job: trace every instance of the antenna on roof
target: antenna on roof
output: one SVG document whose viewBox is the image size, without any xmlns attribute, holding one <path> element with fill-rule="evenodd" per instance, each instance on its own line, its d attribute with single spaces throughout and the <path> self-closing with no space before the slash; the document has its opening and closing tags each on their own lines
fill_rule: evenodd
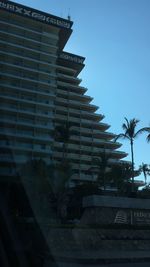
<svg viewBox="0 0 150 267">
<path fill-rule="evenodd" d="M 69 7 L 67 19 L 70 21 L 71 20 L 70 9 Z"/>
<path fill-rule="evenodd" d="M 63 13 L 62 8 L 60 12 L 60 17 L 63 17 Z"/>
</svg>

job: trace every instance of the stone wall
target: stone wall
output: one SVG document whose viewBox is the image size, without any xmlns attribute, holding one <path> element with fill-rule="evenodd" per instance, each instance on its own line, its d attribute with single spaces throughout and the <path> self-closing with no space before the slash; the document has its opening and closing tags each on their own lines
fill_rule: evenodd
<svg viewBox="0 0 150 267">
<path fill-rule="evenodd" d="M 139 209 L 150 210 L 150 199 L 131 198 L 125 197 L 108 196 L 92 195 L 83 198 L 83 207 L 107 207 L 118 208 Z"/>
<path fill-rule="evenodd" d="M 83 201 L 84 212 L 80 222 L 82 224 L 118 224 L 145 225 L 150 226 L 150 200 L 142 199 L 138 199 L 121 197 L 99 196 L 95 196 L 89 196 L 84 198 Z"/>
</svg>

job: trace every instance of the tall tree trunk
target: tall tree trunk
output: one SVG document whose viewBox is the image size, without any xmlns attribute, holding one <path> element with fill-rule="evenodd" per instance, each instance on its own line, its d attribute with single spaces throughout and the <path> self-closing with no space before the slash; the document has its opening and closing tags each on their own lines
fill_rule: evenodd
<svg viewBox="0 0 150 267">
<path fill-rule="evenodd" d="M 130 143 L 131 145 L 131 154 L 132 168 L 132 193 L 134 190 L 134 159 L 133 146 L 133 141 L 132 138 Z"/>
<path fill-rule="evenodd" d="M 145 170 L 144 173 L 145 185 L 147 182 L 147 175 Z"/>
<path fill-rule="evenodd" d="M 67 143 L 65 141 L 63 144 L 63 158 L 62 156 L 64 162 L 65 159 L 66 161 L 67 153 Z"/>
<path fill-rule="evenodd" d="M 103 173 L 103 180 L 104 192 L 106 191 L 106 184 L 105 171 Z"/>
</svg>

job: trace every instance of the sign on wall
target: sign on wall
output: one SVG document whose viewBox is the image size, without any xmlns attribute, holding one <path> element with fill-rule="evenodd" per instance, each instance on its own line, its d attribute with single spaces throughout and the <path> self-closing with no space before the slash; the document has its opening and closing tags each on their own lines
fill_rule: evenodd
<svg viewBox="0 0 150 267">
<path fill-rule="evenodd" d="M 133 224 L 144 225 L 142 224 L 146 225 L 150 225 L 150 212 L 146 211 L 132 211 L 132 216 Z"/>
<path fill-rule="evenodd" d="M 84 60 L 84 58 L 74 55 L 68 53 L 64 53 L 62 52 L 59 56 L 60 58 L 68 60 L 79 64 L 83 64 Z"/>
<path fill-rule="evenodd" d="M 44 12 L 41 12 L 37 10 L 21 5 L 15 3 L 10 1 L 8 2 L 4 1 L 0 1 L 0 8 L 1 8 L 10 12 L 21 15 L 25 17 L 27 17 L 38 20 L 46 23 L 49 24 L 57 26 L 64 28 L 71 28 L 72 22 L 71 22 L 68 20 L 62 19 L 58 17 L 51 15 L 48 14 Z"/>
<path fill-rule="evenodd" d="M 114 221 L 115 224 L 123 224 L 140 225 L 150 225 L 150 211 L 140 210 L 128 210 L 122 209 L 124 210 L 118 210 L 116 213 Z"/>
</svg>

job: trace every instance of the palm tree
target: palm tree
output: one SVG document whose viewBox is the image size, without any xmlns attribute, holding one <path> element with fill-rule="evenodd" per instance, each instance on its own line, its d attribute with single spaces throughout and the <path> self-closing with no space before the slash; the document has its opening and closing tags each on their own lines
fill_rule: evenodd
<svg viewBox="0 0 150 267">
<path fill-rule="evenodd" d="M 55 140 L 59 142 L 63 142 L 63 161 L 65 158 L 66 153 L 67 149 L 67 146 L 70 138 L 71 132 L 70 127 L 71 129 L 71 124 L 67 121 L 63 124 L 57 125 L 55 128 L 55 134 L 54 132 L 55 138 Z"/>
<path fill-rule="evenodd" d="M 70 180 L 72 173 L 71 164 L 67 161 L 62 161 L 59 163 L 55 164 L 52 162 L 51 164 L 47 164 L 44 160 L 40 159 L 40 160 L 33 159 L 33 160 L 26 162 L 22 167 L 20 171 L 21 176 L 23 184 L 28 192 L 31 198 L 34 196 L 34 200 L 35 198 L 37 203 L 36 207 L 39 211 L 38 212 L 44 215 L 45 214 L 49 216 L 54 216 L 55 219 L 61 219 L 61 215 L 62 207 L 66 204 L 68 193 L 68 184 Z M 56 215 L 53 211 L 53 207 L 55 207 Z"/>
<path fill-rule="evenodd" d="M 150 169 L 148 165 L 148 164 L 141 163 L 143 164 L 139 166 L 141 167 L 139 168 L 141 172 L 143 172 L 145 180 L 145 186 L 147 183 L 147 175 L 150 175 Z"/>
<path fill-rule="evenodd" d="M 119 163 L 121 164 L 116 164 L 111 167 L 111 170 L 109 174 L 109 179 L 112 184 L 116 186 L 119 194 L 124 194 L 126 192 L 127 188 L 127 187 L 130 183 L 131 173 L 132 175 L 132 170 L 131 165 L 130 165 L 127 163 Z"/>
<path fill-rule="evenodd" d="M 28 197 L 31 204 L 31 208 L 36 212 L 34 213 L 38 215 L 36 216 L 46 217 L 49 219 L 53 216 L 55 220 L 57 218 L 52 209 L 52 206 L 49 200 L 50 196 L 53 194 L 53 190 L 52 186 L 51 181 L 53 177 L 52 169 L 49 170 L 49 165 L 42 159 L 33 159 L 24 163 L 20 168 L 19 173 L 21 178 L 21 182 L 23 186 L 24 187 Z"/>
<path fill-rule="evenodd" d="M 136 130 L 137 125 L 139 122 L 140 121 L 134 118 L 130 120 L 129 121 L 126 117 L 125 119 L 126 123 L 123 123 L 122 127 L 124 131 L 124 133 L 122 133 L 116 136 L 115 141 L 120 138 L 128 139 L 130 143 L 131 149 L 131 155 L 132 171 L 132 186 L 133 188 L 134 178 L 134 146 L 133 148 L 134 139 L 140 134 L 144 132 L 146 132 L 150 133 L 150 127 L 146 127 L 142 128 L 137 131 Z"/>
<path fill-rule="evenodd" d="M 57 214 L 59 218 L 62 218 L 66 216 L 68 202 L 69 182 L 71 180 L 72 172 L 72 167 L 69 161 L 65 159 L 59 163 L 58 162 L 55 166 L 54 173 L 54 178 L 51 184 L 52 184 L 53 194 L 54 199 L 57 206 Z"/>
<path fill-rule="evenodd" d="M 97 157 L 93 158 L 92 163 L 92 164 L 97 166 L 98 172 L 98 174 L 97 181 L 99 185 L 102 184 L 103 184 L 104 190 L 105 192 L 106 186 L 107 171 L 108 167 L 108 162 L 110 158 L 110 154 L 106 154 L 106 153 L 105 149 L 102 153 L 100 153 L 99 157 Z M 91 167 L 93 168 L 89 168 L 91 169 L 95 169 L 95 167 Z"/>
</svg>

